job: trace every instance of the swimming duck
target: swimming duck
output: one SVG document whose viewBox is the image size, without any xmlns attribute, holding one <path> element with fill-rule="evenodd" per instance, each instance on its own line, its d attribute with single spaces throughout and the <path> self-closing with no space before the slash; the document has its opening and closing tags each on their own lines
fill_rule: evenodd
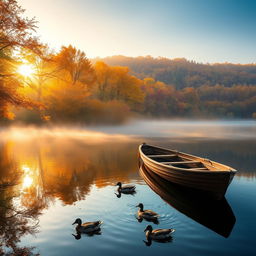
<svg viewBox="0 0 256 256">
<path fill-rule="evenodd" d="M 136 186 L 134 185 L 124 185 L 123 187 L 121 182 L 119 182 L 115 185 L 118 186 L 118 189 L 117 189 L 120 194 L 120 192 L 123 193 L 135 193 L 135 190 Z"/>
<path fill-rule="evenodd" d="M 171 234 L 176 230 L 174 229 L 155 229 L 154 231 L 151 225 L 148 225 L 144 231 L 145 233 L 146 231 L 146 237 L 149 241 L 150 239 L 157 240 L 166 240 L 171 238 Z"/>
<path fill-rule="evenodd" d="M 82 233 L 90 233 L 95 232 L 100 230 L 100 227 L 103 222 L 102 221 L 88 222 L 82 224 L 82 220 L 79 218 L 78 217 L 72 225 L 77 224 L 79 224 L 76 227 L 77 232 Z"/>
<path fill-rule="evenodd" d="M 141 203 L 140 203 L 135 207 L 139 207 L 138 214 L 138 218 L 141 218 L 139 219 L 143 218 L 147 220 L 155 220 L 160 216 L 155 212 L 154 212 L 151 210 L 144 210 L 144 205 Z"/>
</svg>

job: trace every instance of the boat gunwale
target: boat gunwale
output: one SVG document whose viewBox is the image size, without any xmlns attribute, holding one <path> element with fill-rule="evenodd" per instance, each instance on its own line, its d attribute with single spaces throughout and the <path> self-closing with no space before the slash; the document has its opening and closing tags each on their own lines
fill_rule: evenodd
<svg viewBox="0 0 256 256">
<path fill-rule="evenodd" d="M 200 173 L 224 173 L 236 173 L 237 171 L 229 166 L 210 160 L 209 161 L 212 163 L 213 167 L 215 163 L 217 165 L 221 165 L 224 167 L 228 169 L 226 170 L 218 170 L 214 171 L 208 170 L 199 170 L 195 168 L 194 169 L 192 168 L 190 169 L 177 167 L 170 165 L 163 164 L 160 162 L 158 162 L 148 157 L 147 156 L 142 150 L 142 147 L 145 146 L 149 146 L 151 147 L 169 151 L 176 151 L 160 147 L 154 146 L 144 143 L 139 146 L 139 150 L 140 156 L 145 158 L 154 164 L 159 165 L 168 169 L 172 169 L 173 170 L 189 172 Z M 189 157 L 200 159 L 201 159 L 203 163 L 208 160 L 209 159 L 207 159 L 193 155 L 177 151 L 177 154 L 181 153 Z"/>
</svg>

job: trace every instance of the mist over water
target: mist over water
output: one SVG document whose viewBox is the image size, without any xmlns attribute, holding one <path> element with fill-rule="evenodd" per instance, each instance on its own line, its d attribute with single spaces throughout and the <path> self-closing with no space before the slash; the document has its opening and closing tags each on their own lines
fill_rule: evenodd
<svg viewBox="0 0 256 256">
<path fill-rule="evenodd" d="M 103 132 L 109 134 L 124 134 L 128 136 L 146 137 L 144 138 L 153 137 L 190 138 L 222 139 L 225 138 L 229 139 L 250 138 L 256 138 L 256 121 L 252 120 L 244 121 L 197 121 L 198 120 L 193 121 L 189 120 L 185 121 L 181 121 L 177 120 L 176 121 L 164 120 L 135 120 L 130 122 L 125 125 L 115 126 L 100 126 L 90 127 L 89 130 Z"/>
<path fill-rule="evenodd" d="M 4 128 L 0 129 L 0 135 L 2 139 L 13 137 L 18 138 L 30 138 L 38 136 L 46 136 L 59 137 L 63 136 L 71 138 L 77 138 L 82 139 L 86 137 L 89 141 L 96 140 L 105 140 L 112 139 L 119 140 L 126 139 L 143 138 L 166 137 L 176 139 L 184 138 L 201 139 L 256 139 L 256 121 L 252 120 L 243 121 L 245 120 L 223 121 L 196 121 L 186 120 L 188 121 L 180 120 L 157 120 L 154 119 L 150 120 L 133 120 L 121 125 L 79 126 L 50 126 L 46 127 L 22 126 L 13 126 L 9 128 Z"/>
<path fill-rule="evenodd" d="M 256 212 L 255 204 L 256 180 L 256 121 L 204 121 L 134 120 L 126 124 L 118 126 L 34 127 L 20 127 L 16 126 L 0 129 L 0 186 L 12 185 L 5 190 L 0 190 L 1 224 L 1 245 L 14 244 L 18 247 L 35 247 L 34 252 L 39 252 L 43 255 L 76 255 L 86 253 L 98 256 L 103 254 L 110 255 L 128 255 L 132 254 L 153 255 L 160 253 L 167 254 L 200 256 L 211 255 L 254 255 L 256 251 L 252 245 L 256 242 L 254 234 L 256 228 L 254 220 Z M 185 194 L 172 189 L 168 192 L 161 190 L 161 181 L 156 191 L 151 189 L 139 172 L 137 155 L 138 145 L 143 142 L 149 143 L 204 157 L 229 165 L 239 170 L 227 192 L 225 201 L 212 207 L 212 213 L 208 214 L 203 205 L 201 210 L 199 200 L 194 201 Z M 152 224 L 154 228 L 166 228 L 171 227 L 176 229 L 171 242 L 163 244 L 153 242 L 149 249 L 143 241 L 145 237 L 143 231 L 148 223 L 144 221 L 140 223 L 136 218 L 136 206 L 141 201 L 147 209 L 152 209 L 160 214 L 159 224 Z M 74 239 L 75 230 L 71 224 L 78 216 L 84 221 L 91 221 L 99 219 L 104 221 L 101 235 L 89 237 L 84 235 L 78 240 Z M 115 185 L 117 181 L 136 184 L 137 194 L 117 197 Z M 24 230 L 24 234 L 18 233 L 20 229 Z M 17 215 L 17 209 L 23 210 Z M 210 201 L 206 205 L 213 205 Z"/>
</svg>

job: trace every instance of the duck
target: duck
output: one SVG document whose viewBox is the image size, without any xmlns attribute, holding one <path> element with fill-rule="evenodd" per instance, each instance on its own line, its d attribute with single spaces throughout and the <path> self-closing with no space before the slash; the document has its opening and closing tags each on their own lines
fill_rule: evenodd
<svg viewBox="0 0 256 256">
<path fill-rule="evenodd" d="M 146 231 L 146 237 L 150 242 L 151 238 L 153 240 L 165 241 L 171 238 L 171 234 L 176 230 L 172 228 L 168 229 L 155 229 L 154 231 L 151 225 L 148 225 L 144 231 L 145 233 Z"/>
<path fill-rule="evenodd" d="M 77 232 L 80 233 L 91 233 L 100 231 L 100 228 L 103 222 L 102 221 L 88 222 L 82 224 L 82 220 L 79 218 L 78 217 L 72 225 L 77 224 L 76 229 Z"/>
<path fill-rule="evenodd" d="M 143 218 L 147 220 L 155 220 L 160 216 L 157 213 L 151 210 L 144 210 L 144 205 L 141 203 L 140 203 L 135 207 L 139 207 L 138 214 L 138 218 L 141 219 Z"/>
<path fill-rule="evenodd" d="M 123 186 L 121 182 L 119 182 L 115 185 L 118 186 L 117 192 L 118 191 L 120 193 L 127 193 L 127 194 L 131 193 L 135 193 L 136 186 L 134 185 L 125 185 Z"/>
</svg>

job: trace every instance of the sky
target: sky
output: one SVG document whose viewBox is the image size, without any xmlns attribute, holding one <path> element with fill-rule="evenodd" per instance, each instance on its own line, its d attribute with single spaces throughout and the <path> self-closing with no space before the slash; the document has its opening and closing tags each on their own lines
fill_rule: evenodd
<svg viewBox="0 0 256 256">
<path fill-rule="evenodd" d="M 48 43 L 50 47 L 59 50 L 62 45 L 66 46 L 70 44 L 85 52 L 89 58 L 118 55 L 133 56 L 133 57 L 150 55 L 154 57 L 183 58 L 204 63 L 218 63 L 222 62 L 241 63 L 256 63 L 256 0 L 42 0 L 18 0 L 19 4 L 26 10 L 25 15 L 30 18 L 35 17 L 38 22 L 38 28 L 37 32 L 42 42 Z"/>
</svg>

